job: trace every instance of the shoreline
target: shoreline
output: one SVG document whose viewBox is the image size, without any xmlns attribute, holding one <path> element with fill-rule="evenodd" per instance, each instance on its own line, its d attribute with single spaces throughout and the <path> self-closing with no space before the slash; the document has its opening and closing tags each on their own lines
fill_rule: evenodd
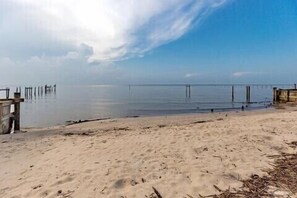
<svg viewBox="0 0 297 198">
<path fill-rule="evenodd" d="M 286 109 L 267 109 L 254 111 L 195 114 L 110 119 L 83 123 L 67 126 L 59 126 L 37 129 L 31 129 L 26 133 L 21 133 L 0 136 L 1 171 L 0 192 L 1 197 L 91 197 L 149 197 L 154 194 L 153 187 L 164 197 L 181 197 L 189 195 L 195 197 L 211 195 L 218 193 L 214 185 L 223 190 L 237 188 L 243 184 L 239 180 L 249 178 L 252 174 L 265 175 L 264 170 L 272 167 L 273 160 L 269 159 L 268 155 L 276 155 L 282 152 L 291 153 L 297 151 L 287 144 L 297 140 L 297 114 L 296 107 L 286 107 Z"/>
<path fill-rule="evenodd" d="M 230 114 L 234 114 L 234 113 L 238 114 L 246 112 L 252 113 L 253 112 L 272 112 L 276 110 L 275 106 L 268 105 L 268 106 L 259 107 L 255 107 L 243 110 L 240 109 L 242 108 L 230 108 L 222 110 L 211 112 L 211 107 L 210 109 L 206 109 L 205 112 L 201 111 L 201 112 L 178 113 L 159 114 L 145 115 L 134 115 L 122 116 L 116 117 L 118 116 L 112 117 L 102 117 L 74 120 L 68 120 L 63 123 L 65 124 L 57 124 L 50 126 L 44 126 L 36 127 L 32 126 L 22 127 L 23 130 L 40 129 L 49 129 L 54 127 L 65 126 L 82 123 L 91 122 L 110 119 L 116 119 L 137 118 L 145 118 L 156 117 L 187 116 L 191 116 L 195 115 L 197 116 L 202 115 L 223 114 L 223 113 Z"/>
</svg>

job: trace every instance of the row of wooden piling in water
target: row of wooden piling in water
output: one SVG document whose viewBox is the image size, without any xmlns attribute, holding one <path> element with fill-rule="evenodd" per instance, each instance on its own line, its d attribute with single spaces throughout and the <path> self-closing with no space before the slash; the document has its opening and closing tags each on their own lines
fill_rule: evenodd
<svg viewBox="0 0 297 198">
<path fill-rule="evenodd" d="M 44 85 L 44 86 L 26 87 L 24 87 L 24 94 L 26 99 L 30 99 L 34 97 L 39 96 L 46 95 L 50 93 L 56 93 L 57 87 L 56 85 Z M 16 87 L 15 93 L 22 93 L 22 87 Z M 2 89 L 2 90 L 6 90 L 6 97 L 8 100 L 9 96 L 10 89 L 8 88 L 4 89 Z M 1 88 L 0 90 L 1 91 Z"/>
<path fill-rule="evenodd" d="M 25 87 L 25 98 L 32 98 L 33 96 L 37 97 L 35 96 L 42 96 L 44 93 L 45 95 L 53 92 L 55 93 L 56 91 L 56 85 L 51 86 L 47 85 L 43 86 L 33 87 Z M 21 93 L 21 89 L 19 89 L 20 91 Z M 18 87 L 17 90 L 18 92 Z"/>
<path fill-rule="evenodd" d="M 246 102 L 249 103 L 251 102 L 251 86 L 246 86 Z M 189 84 L 187 85 L 186 86 L 186 98 L 191 98 L 191 85 Z M 235 100 L 235 87 L 233 84 L 231 87 L 231 99 L 233 103 Z M 294 85 L 295 87 L 296 90 L 296 84 Z"/>
<path fill-rule="evenodd" d="M 38 96 L 40 96 L 52 93 L 56 93 L 56 90 L 57 86 L 55 85 L 46 85 L 44 86 L 26 87 L 24 87 L 24 94 L 26 99 L 28 99 Z M 0 91 L 5 91 L 5 98 L 8 99 L 9 99 L 10 93 L 10 88 L 6 88 L 4 89 L 0 89 Z M 18 93 L 22 93 L 22 87 L 20 86 L 18 87 L 16 87 L 15 92 Z"/>
<path fill-rule="evenodd" d="M 294 87 L 295 91 L 297 88 L 297 84 L 133 84 L 135 85 L 130 84 L 129 87 L 129 92 L 131 89 L 131 87 L 185 87 L 186 89 L 186 95 L 185 93 L 186 99 L 190 99 L 192 93 L 191 88 L 194 87 L 230 87 L 231 89 L 231 101 L 235 103 L 235 87 L 239 87 L 244 88 L 245 86 L 245 102 L 248 103 L 252 103 L 252 102 L 251 98 L 252 94 L 251 88 L 269 88 L 273 89 L 275 87 Z"/>
</svg>

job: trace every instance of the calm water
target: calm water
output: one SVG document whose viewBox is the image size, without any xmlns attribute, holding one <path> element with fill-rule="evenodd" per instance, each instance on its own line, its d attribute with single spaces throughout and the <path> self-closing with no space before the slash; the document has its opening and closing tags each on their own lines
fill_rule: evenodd
<svg viewBox="0 0 297 198">
<path fill-rule="evenodd" d="M 129 88 L 129 86 L 57 86 L 57 92 L 41 96 L 32 97 L 32 99 L 27 99 L 21 105 L 21 121 L 22 127 L 30 127 L 51 126 L 64 123 L 69 120 L 81 120 L 94 118 L 115 117 L 137 116 L 150 115 L 163 115 L 185 113 L 194 113 L 209 112 L 212 107 L 218 111 L 227 108 L 240 108 L 245 100 L 245 87 L 235 87 L 235 103 L 231 102 L 231 86 L 218 86 L 208 87 L 201 86 L 191 87 L 191 98 L 186 98 L 186 90 L 185 86 L 152 86 L 142 87 L 133 86 Z M 251 101 L 259 103 L 249 105 L 248 109 L 264 107 L 272 101 L 272 86 L 260 86 L 258 87 L 251 87 Z M 22 96 L 24 96 L 24 88 L 22 88 Z M 4 97 L 4 93 L 0 93 L 0 97 Z M 11 90 L 16 90 L 12 86 Z"/>
</svg>

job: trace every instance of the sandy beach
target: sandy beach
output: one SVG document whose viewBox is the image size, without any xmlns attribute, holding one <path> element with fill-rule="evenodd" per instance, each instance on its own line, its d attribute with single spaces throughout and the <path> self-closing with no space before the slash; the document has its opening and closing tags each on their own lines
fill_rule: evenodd
<svg viewBox="0 0 297 198">
<path fill-rule="evenodd" d="M 65 126 L 37 129 L 27 129 L 25 133 L 0 136 L 0 197 L 4 198 L 31 197 L 126 197 L 158 197 L 152 188 L 157 190 L 164 197 L 195 197 L 211 195 L 219 192 L 214 185 L 223 190 L 237 188 L 243 184 L 239 181 L 248 178 L 253 174 L 261 175 L 265 174 L 264 170 L 270 168 L 273 161 L 268 155 L 276 155 L 282 152 L 291 153 L 295 150 L 287 144 L 297 140 L 297 111 L 290 109 L 288 110 L 274 110 L 247 112 L 233 112 L 193 115 L 110 119 Z"/>
</svg>

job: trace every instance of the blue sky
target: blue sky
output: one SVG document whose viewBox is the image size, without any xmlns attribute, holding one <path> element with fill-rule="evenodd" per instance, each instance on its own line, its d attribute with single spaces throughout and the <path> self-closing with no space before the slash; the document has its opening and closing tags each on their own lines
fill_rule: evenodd
<svg viewBox="0 0 297 198">
<path fill-rule="evenodd" d="M 95 9 L 89 14 L 67 4 L 53 3 L 52 8 L 56 13 L 54 20 L 51 14 L 42 12 L 50 10 L 41 3 L 34 4 L 32 0 L 14 0 L 15 4 L 4 0 L 2 12 L 3 16 L 0 22 L 0 42 L 4 43 L 0 48 L 0 68 L 11 75 L 0 74 L 0 84 L 52 82 L 63 83 L 111 84 L 124 83 L 297 83 L 297 0 L 196 0 L 182 1 L 174 0 L 170 1 L 164 0 L 163 4 L 152 1 L 137 2 L 130 0 L 121 1 L 127 4 L 115 6 L 118 1 L 108 1 L 102 0 L 100 9 L 107 10 L 106 14 Z M 64 15 L 59 15 L 59 9 L 64 10 L 70 9 L 68 13 L 75 19 L 79 19 L 77 23 L 70 18 L 55 25 L 55 20 Z M 101 0 L 85 0 L 87 11 Z M 35 14 L 30 13 L 30 7 L 39 9 L 40 13 Z M 7 13 L 9 9 L 14 10 L 13 15 Z M 25 15 L 25 24 L 20 20 Z M 23 8 L 26 4 L 25 10 L 20 11 L 19 7 Z"/>
</svg>

